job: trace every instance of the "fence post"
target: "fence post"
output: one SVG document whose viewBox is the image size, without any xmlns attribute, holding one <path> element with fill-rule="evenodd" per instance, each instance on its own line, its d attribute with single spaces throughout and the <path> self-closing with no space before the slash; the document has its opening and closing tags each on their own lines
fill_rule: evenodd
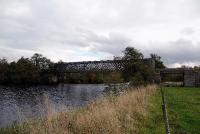
<svg viewBox="0 0 200 134">
<path fill-rule="evenodd" d="M 166 105 L 166 100 L 164 92 L 162 89 L 162 86 L 161 89 L 162 101 L 162 105 L 163 117 L 166 131 L 166 134 L 170 134 L 169 120 L 168 119 Z"/>
</svg>

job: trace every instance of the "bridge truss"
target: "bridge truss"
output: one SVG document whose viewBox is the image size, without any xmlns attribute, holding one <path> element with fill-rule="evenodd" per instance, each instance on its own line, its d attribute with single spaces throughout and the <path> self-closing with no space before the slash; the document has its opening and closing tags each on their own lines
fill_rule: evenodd
<svg viewBox="0 0 200 134">
<path fill-rule="evenodd" d="M 70 62 L 60 63 L 56 64 L 56 68 L 57 72 L 62 73 L 74 73 L 91 72 L 108 72 L 117 71 L 119 72 L 123 71 L 125 66 L 130 65 L 134 65 L 136 62 L 132 60 L 109 60 L 103 61 L 104 60 L 100 61 L 92 61 L 74 62 Z M 143 59 L 142 61 L 146 64 L 151 65 L 149 66 L 155 67 L 155 64 L 154 60 L 150 59 Z"/>
</svg>

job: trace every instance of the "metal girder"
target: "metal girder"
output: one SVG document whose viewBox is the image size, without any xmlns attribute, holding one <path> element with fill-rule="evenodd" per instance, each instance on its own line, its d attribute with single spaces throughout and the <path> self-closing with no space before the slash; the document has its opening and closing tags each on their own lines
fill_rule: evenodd
<svg viewBox="0 0 200 134">
<path fill-rule="evenodd" d="M 64 73 L 64 72 L 67 73 L 91 72 L 104 72 L 119 71 L 123 71 L 124 67 L 129 64 L 134 64 L 134 61 L 132 60 L 106 60 L 104 61 L 92 61 L 74 62 L 69 62 L 59 63 L 55 65 L 57 72 Z M 144 63 L 150 63 L 152 62 L 147 62 L 151 60 L 149 59 L 143 59 Z"/>
</svg>

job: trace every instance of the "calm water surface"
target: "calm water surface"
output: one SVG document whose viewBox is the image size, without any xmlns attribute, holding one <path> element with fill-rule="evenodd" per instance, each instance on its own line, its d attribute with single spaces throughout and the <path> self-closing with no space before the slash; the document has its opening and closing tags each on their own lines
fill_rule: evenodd
<svg viewBox="0 0 200 134">
<path fill-rule="evenodd" d="M 0 86 L 0 127 L 5 127 L 10 125 L 13 124 L 25 121 L 32 118 L 42 117 L 43 116 L 50 112 L 57 112 L 66 111 L 72 108 L 82 106 L 95 99 L 103 95 L 103 91 L 106 87 L 102 84 L 58 84 L 60 85 L 52 86 L 33 86 L 29 87 L 11 86 L 10 87 L 6 86 Z"/>
</svg>

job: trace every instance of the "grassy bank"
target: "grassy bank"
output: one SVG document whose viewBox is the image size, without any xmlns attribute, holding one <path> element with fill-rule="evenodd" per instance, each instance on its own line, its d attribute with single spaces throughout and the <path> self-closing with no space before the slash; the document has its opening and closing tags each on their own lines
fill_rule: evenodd
<svg viewBox="0 0 200 134">
<path fill-rule="evenodd" d="M 178 87 L 165 87 L 164 89 L 166 96 L 167 103 L 168 109 L 168 113 L 170 126 L 173 134 L 200 134 L 200 88 L 179 87 Z"/>
<path fill-rule="evenodd" d="M 138 89 L 131 89 L 122 95 L 118 96 L 111 96 L 103 98 L 95 102 L 93 102 L 86 107 L 69 112 L 65 113 L 60 113 L 57 115 L 53 115 L 49 114 L 45 119 L 29 122 L 21 125 L 6 129 L 1 129 L 0 132 L 3 133 L 18 133 L 47 134 L 45 133 L 52 134 L 64 134 L 62 133 L 69 134 L 126 134 L 156 132 L 162 132 L 163 129 L 153 130 L 151 129 L 155 129 L 155 123 L 158 123 L 161 128 L 162 126 L 162 116 L 160 112 L 155 110 L 160 106 L 151 104 L 152 102 L 156 102 L 157 99 L 160 100 L 158 96 L 158 91 L 156 86 L 149 86 L 145 87 L 142 87 Z M 156 122 L 157 118 L 154 123 L 149 117 L 150 117 L 149 113 L 153 113 L 156 112 L 152 118 L 156 118 L 159 116 L 159 122 Z M 148 126 L 149 123 L 152 123 L 152 126 Z"/>
<path fill-rule="evenodd" d="M 162 104 L 160 92 L 156 86 L 148 86 L 146 87 L 141 87 L 137 89 L 131 89 L 125 93 L 119 96 L 111 96 L 103 98 L 97 101 L 93 102 L 89 104 L 85 107 L 68 112 L 64 113 L 60 113 L 56 115 L 49 112 L 48 116 L 37 120 L 28 122 L 18 126 L 14 126 L 10 128 L 0 129 L 0 133 L 15 134 L 23 133 L 24 134 L 82 134 L 150 134 L 165 134 L 165 131 L 161 106 Z M 167 102 L 167 106 L 169 121 L 172 134 L 200 134 L 200 88 L 167 87 L 164 88 Z"/>
</svg>

